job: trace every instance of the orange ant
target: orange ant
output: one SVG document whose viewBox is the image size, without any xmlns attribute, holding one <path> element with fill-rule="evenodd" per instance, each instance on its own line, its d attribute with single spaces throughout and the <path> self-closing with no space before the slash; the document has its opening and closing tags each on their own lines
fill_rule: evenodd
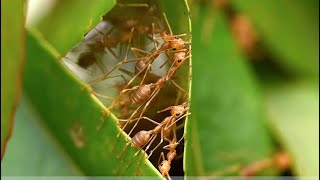
<svg viewBox="0 0 320 180">
<path fill-rule="evenodd" d="M 181 128 L 176 126 L 174 123 L 172 127 L 166 130 L 164 130 L 164 138 L 170 143 L 162 148 L 169 151 L 166 157 L 168 158 L 166 159 L 163 152 L 162 151 L 158 160 L 158 168 L 161 174 L 168 177 L 168 179 L 171 179 L 169 172 L 171 168 L 171 163 L 176 156 L 177 155 L 176 148 L 184 138 L 184 134 L 181 138 L 177 143 L 176 132 L 179 128 Z M 172 133 L 172 140 L 170 140 L 170 137 Z M 161 158 L 162 158 L 162 162 L 160 163 L 159 163 Z M 183 126 L 185 125 L 183 124 L 180 125 L 184 125 L 180 127 L 184 127 Z"/>
<path fill-rule="evenodd" d="M 183 137 L 177 142 L 176 143 L 175 131 L 173 131 L 174 135 L 174 136 L 173 140 L 169 142 L 169 145 L 164 146 L 163 149 L 169 150 L 166 157 L 168 158 L 166 159 L 163 152 L 161 152 L 158 162 L 158 168 L 162 176 L 166 176 L 171 180 L 171 178 L 169 174 L 169 172 L 171 168 L 171 163 L 176 156 L 177 155 L 176 150 L 177 145 L 179 145 L 181 141 L 184 137 Z M 161 157 L 162 159 L 161 164 L 160 161 Z"/>
<path fill-rule="evenodd" d="M 281 171 L 279 172 L 283 172 L 289 169 L 292 162 L 290 156 L 287 152 L 283 151 L 277 151 L 272 157 L 268 157 L 251 163 L 246 165 L 236 164 L 226 169 L 221 170 L 211 174 L 209 175 L 214 176 L 218 176 L 225 175 L 231 173 L 235 173 L 235 172 L 244 179 L 248 179 L 251 176 L 255 176 L 262 172 L 262 171 L 272 167 L 272 168 Z"/>
<path fill-rule="evenodd" d="M 253 176 L 257 174 L 267 167 L 274 166 L 278 169 L 282 171 L 289 169 L 291 163 L 291 159 L 288 154 L 288 153 L 278 151 L 280 152 L 275 153 L 273 157 L 271 158 L 267 158 L 253 163 L 241 169 L 241 170 L 239 174 L 241 176 L 245 176 L 245 177 L 249 176 Z"/>
<path fill-rule="evenodd" d="M 186 116 L 190 115 L 191 114 L 186 112 L 190 109 L 189 108 L 187 102 L 183 103 L 184 104 L 169 107 L 163 110 L 157 112 L 160 113 L 169 110 L 171 115 L 167 117 L 160 123 L 157 122 L 147 117 L 141 117 L 141 119 L 145 119 L 157 125 L 156 127 L 148 131 L 142 130 L 135 134 L 132 139 L 131 142 L 128 142 L 123 150 L 117 158 L 121 158 L 125 153 L 130 143 L 133 147 L 141 148 L 134 154 L 134 155 L 129 162 L 126 167 L 126 170 L 132 162 L 132 161 L 145 146 L 145 151 L 147 151 L 148 150 L 160 132 L 161 138 L 160 142 L 156 145 L 156 147 L 151 150 L 149 155 L 148 155 L 147 159 L 149 159 L 155 150 L 162 144 L 163 140 L 165 140 L 169 142 L 171 142 L 168 138 L 170 133 L 173 131 L 174 140 L 176 137 L 175 132 L 175 128 L 174 128 L 177 122 Z M 133 121 L 138 120 L 138 118 L 131 120 Z M 119 121 L 124 121 L 120 119 Z M 141 162 L 140 160 L 139 165 Z M 123 120 L 126 121 L 128 120 Z"/>
</svg>

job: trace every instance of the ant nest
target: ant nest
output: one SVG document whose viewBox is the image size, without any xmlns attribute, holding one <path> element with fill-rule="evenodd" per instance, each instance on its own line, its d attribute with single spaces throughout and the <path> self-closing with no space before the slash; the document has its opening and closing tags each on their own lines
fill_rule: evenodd
<svg viewBox="0 0 320 180">
<path fill-rule="evenodd" d="M 129 145 L 140 149 L 123 169 L 115 173 L 119 175 L 129 167 L 131 162 L 142 149 L 147 153 L 147 157 L 160 172 L 164 176 L 170 178 L 170 175 L 183 175 L 182 167 L 183 137 L 184 118 L 189 115 L 188 91 L 188 77 L 183 76 L 182 68 L 189 67 L 186 62 L 190 56 L 189 46 L 190 42 L 186 41 L 187 34 L 174 34 L 167 19 L 166 14 L 161 12 L 156 4 L 124 4 L 118 3 L 112 10 L 105 15 L 100 23 L 85 35 L 84 40 L 75 47 L 64 57 L 62 62 L 82 80 L 90 85 L 94 93 L 99 99 L 117 118 L 119 127 L 132 137 L 130 141 L 117 157 L 122 159 Z M 97 125 L 97 130 L 103 127 L 103 122 Z M 116 142 L 120 134 L 118 134 Z"/>
</svg>

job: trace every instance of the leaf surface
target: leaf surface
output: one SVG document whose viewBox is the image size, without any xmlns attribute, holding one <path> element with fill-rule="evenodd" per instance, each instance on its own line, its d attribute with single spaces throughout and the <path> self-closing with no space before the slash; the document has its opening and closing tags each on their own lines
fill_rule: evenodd
<svg viewBox="0 0 320 180">
<path fill-rule="evenodd" d="M 291 155 L 293 163 L 293 169 L 295 174 L 301 176 L 319 176 L 319 101 L 319 90 L 318 85 L 307 83 L 298 83 L 293 83 L 271 88 L 265 91 L 266 106 L 270 116 L 270 125 L 284 147 Z"/>
<path fill-rule="evenodd" d="M 292 0 L 279 1 L 275 0 L 263 0 L 259 1 L 249 0 L 245 1 L 234 0 L 230 1 L 244 14 L 249 16 L 253 23 L 261 34 L 261 39 L 266 42 L 268 46 L 279 58 L 275 59 L 285 68 L 295 73 L 302 75 L 310 75 L 318 79 L 319 68 L 313 68 L 319 66 L 319 40 L 319 1 L 315 0 L 306 1 Z"/>
<path fill-rule="evenodd" d="M 243 58 L 237 50 L 225 18 L 218 10 L 199 5 L 198 21 L 193 21 L 193 76 L 191 116 L 186 126 L 187 134 L 186 138 L 187 142 L 185 152 L 185 169 L 187 176 L 232 175 L 239 173 L 240 168 L 253 162 L 270 157 L 274 148 L 265 125 L 265 117 L 262 110 L 262 106 L 256 82 L 253 78 L 250 70 Z"/>
<path fill-rule="evenodd" d="M 7 142 L 11 135 L 13 126 L 13 122 L 17 104 L 18 104 L 21 90 L 23 64 L 25 56 L 25 32 L 24 28 L 25 20 L 24 1 L 20 0 L 5 0 L 1 2 L 1 25 L 3 28 L 1 31 L 1 88 L 1 160 L 4 155 Z"/>
</svg>

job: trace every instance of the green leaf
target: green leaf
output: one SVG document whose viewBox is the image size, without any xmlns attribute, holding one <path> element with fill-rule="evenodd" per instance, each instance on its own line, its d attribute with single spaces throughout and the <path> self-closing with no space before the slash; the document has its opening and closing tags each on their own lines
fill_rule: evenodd
<svg viewBox="0 0 320 180">
<path fill-rule="evenodd" d="M 185 171 L 187 176 L 228 175 L 238 173 L 241 167 L 250 163 L 256 161 L 271 157 L 271 154 L 274 148 L 272 144 L 265 125 L 265 117 L 262 111 L 261 101 L 258 92 L 257 86 L 248 67 L 243 58 L 237 50 L 225 18 L 220 12 L 205 6 L 199 6 L 198 21 L 194 21 L 192 26 L 193 32 L 193 73 L 191 116 L 186 126 L 187 134 L 186 138 L 185 161 Z"/>
<path fill-rule="evenodd" d="M 115 175 L 115 170 L 124 164 L 115 157 L 122 152 L 122 150 L 125 145 L 124 134 L 122 134 L 115 146 L 114 152 L 111 151 L 116 136 L 120 130 L 117 126 L 114 116 L 111 115 L 106 118 L 103 128 L 98 132 L 96 128 L 100 123 L 104 107 L 95 97 L 91 92 L 89 88 L 77 79 L 57 61 L 49 51 L 45 49 L 30 32 L 27 37 L 27 59 L 26 70 L 24 78 L 24 90 L 48 130 L 65 152 L 85 175 Z M 155 176 L 160 174 L 158 172 L 148 160 L 147 163 L 141 163 L 139 171 L 140 175 L 149 175 Z M 125 161 L 130 158 L 138 150 L 130 146 L 126 154 Z M 133 175 L 137 167 L 131 165 L 124 173 L 124 175 Z M 138 157 L 134 159 L 132 164 L 138 164 L 142 154 L 140 153 Z M 42 63 L 44 59 L 47 63 Z"/>
<path fill-rule="evenodd" d="M 318 84 L 298 83 L 292 83 L 268 89 L 265 93 L 267 110 L 270 114 L 270 123 L 272 128 L 277 135 L 285 149 L 291 154 L 294 167 L 294 174 L 301 176 L 319 176 L 319 108 L 319 91 Z"/>
<path fill-rule="evenodd" d="M 112 8 L 115 4 L 115 0 L 93 0 L 89 2 L 87 1 L 67 0 L 69 1 L 56 1 L 54 8 L 49 15 L 43 18 L 41 22 L 35 26 L 39 31 L 40 35 L 54 47 L 60 54 L 65 55 L 70 49 L 72 47 L 82 39 L 84 34 L 93 28 L 98 22 L 102 20 L 102 16 Z"/>
<path fill-rule="evenodd" d="M 81 175 L 81 174 L 75 165 L 68 159 L 65 156 L 59 147 L 54 143 L 52 143 L 52 137 L 50 137 L 46 130 L 39 121 L 41 121 L 28 99 L 23 96 L 22 97 L 20 104 L 17 110 L 15 121 L 14 133 L 8 145 L 7 153 L 2 162 L 2 176 L 51 176 L 58 175 L 62 176 L 77 175 Z"/>
<path fill-rule="evenodd" d="M 245 1 L 235 0 L 230 1 L 246 15 L 248 15 L 261 33 L 262 40 L 267 42 L 271 50 L 275 52 L 280 57 L 275 59 L 284 66 L 283 67 L 296 73 L 311 75 L 318 77 L 319 71 L 318 67 L 319 63 L 319 40 L 319 1 L 317 0 L 306 1 L 294 0 L 279 1 L 275 0 L 260 0 L 262 1 L 249 0 Z"/>
<path fill-rule="evenodd" d="M 5 152 L 6 144 L 10 137 L 13 126 L 13 122 L 17 104 L 19 100 L 21 88 L 21 77 L 23 68 L 23 64 L 25 55 L 25 48 L 24 43 L 25 33 L 24 26 L 25 22 L 24 13 L 24 0 L 5 0 L 1 2 L 1 26 L 3 27 L 1 30 L 1 98 L 1 160 Z"/>
</svg>

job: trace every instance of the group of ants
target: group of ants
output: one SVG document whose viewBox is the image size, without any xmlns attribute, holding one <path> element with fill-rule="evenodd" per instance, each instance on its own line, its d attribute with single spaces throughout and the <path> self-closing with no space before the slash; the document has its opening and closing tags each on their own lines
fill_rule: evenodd
<svg viewBox="0 0 320 180">
<path fill-rule="evenodd" d="M 88 83 L 90 86 L 107 79 L 121 76 L 125 83 L 116 97 L 111 97 L 100 94 L 92 89 L 92 93 L 99 97 L 112 100 L 111 106 L 107 107 L 100 122 L 96 130 L 100 130 L 103 125 L 106 116 L 110 114 L 115 107 L 120 109 L 121 118 L 117 118 L 119 125 L 123 131 L 130 123 L 135 123 L 128 134 L 130 136 L 141 120 L 145 120 L 150 122 L 156 126 L 152 129 L 148 130 L 142 130 L 136 133 L 117 157 L 120 159 L 125 153 L 130 145 L 139 149 L 131 160 L 126 164 L 126 170 L 134 159 L 143 148 L 146 152 L 151 149 L 147 158 L 148 160 L 153 153 L 164 141 L 169 143 L 162 148 L 168 151 L 166 155 L 162 151 L 159 158 L 158 167 L 161 174 L 171 179 L 169 172 L 171 167 L 171 163 L 177 155 L 176 148 L 179 143 L 183 140 L 184 135 L 178 140 L 176 131 L 177 129 L 177 122 L 182 120 L 189 115 L 189 103 L 185 102 L 179 105 L 174 105 L 158 111 L 158 114 L 169 110 L 171 115 L 159 122 L 144 116 L 151 103 L 167 83 L 171 82 L 180 90 L 184 92 L 186 91 L 172 80 L 178 70 L 191 56 L 190 42 L 182 39 L 186 34 L 175 35 L 172 31 L 165 13 L 161 13 L 169 31 L 159 27 L 163 26 L 157 18 L 157 23 L 153 22 L 147 26 L 143 20 L 143 16 L 139 21 L 131 22 L 120 22 L 123 24 L 113 24 L 113 27 L 105 33 L 95 27 L 94 30 L 99 33 L 101 38 L 90 44 L 86 44 L 94 51 L 84 52 L 79 56 L 77 64 L 82 68 L 86 69 L 96 63 L 100 68 L 103 73 Z M 168 59 L 160 68 L 166 63 L 171 62 L 164 76 L 158 78 L 155 82 L 145 83 L 145 79 L 151 74 L 151 66 L 163 52 L 166 54 Z M 135 47 L 130 46 L 135 33 L 143 34 L 154 43 L 154 48 L 149 51 Z M 101 62 L 99 63 L 94 53 L 102 50 L 110 54 L 118 61 L 110 70 L 106 71 Z M 123 75 L 113 75 L 114 71 L 129 63 L 135 63 L 134 68 L 134 75 L 127 83 Z M 120 43 L 126 43 L 127 50 L 122 61 L 118 56 L 113 49 Z M 130 6 L 146 7 L 148 9 L 144 16 L 148 16 L 150 13 L 156 10 L 148 4 L 127 4 L 123 5 L 118 3 L 117 7 Z M 160 134 L 160 141 L 154 148 L 150 148 Z M 131 51 L 137 57 L 133 59 L 128 59 L 128 52 Z M 128 113 L 131 106 L 136 107 L 133 112 Z M 122 131 L 117 134 L 115 142 L 116 143 Z M 116 27 L 118 31 L 117 35 L 112 34 Z M 131 85 L 138 80 L 141 82 L 134 86 Z M 160 39 L 162 44 L 158 43 Z M 141 163 L 142 159 L 138 162 Z M 127 27 L 122 26 L 127 25 Z"/>
<path fill-rule="evenodd" d="M 173 79 L 177 71 L 191 57 L 190 41 L 186 41 L 181 37 L 189 35 L 187 33 L 181 34 L 174 34 L 165 13 L 159 15 L 156 8 L 148 4 L 125 4 L 117 3 L 116 8 L 121 8 L 125 7 L 134 8 L 146 8 L 145 14 L 141 17 L 134 20 L 130 19 L 124 20 L 115 19 L 107 14 L 104 19 L 111 22 L 113 26 L 106 33 L 96 28 L 93 29 L 101 36 L 97 41 L 87 44 L 91 51 L 82 52 L 78 58 L 77 65 L 84 69 L 96 64 L 100 69 L 102 74 L 87 83 L 91 86 L 104 80 L 117 77 L 123 78 L 125 84 L 120 87 L 119 94 L 115 97 L 110 97 L 91 90 L 98 97 L 112 100 L 112 102 L 106 109 L 101 119 L 101 123 L 97 126 L 97 130 L 101 129 L 104 123 L 106 116 L 116 108 L 120 111 L 120 117 L 117 117 L 118 123 L 122 131 L 118 132 L 112 151 L 114 151 L 115 145 L 121 134 L 129 124 L 134 123 L 128 134 L 130 137 L 141 120 L 147 121 L 155 125 L 153 129 L 138 131 L 126 145 L 122 151 L 116 158 L 121 159 L 130 145 L 139 149 L 133 156 L 127 164 L 126 170 L 143 148 L 146 153 L 150 149 L 147 159 L 151 157 L 154 151 L 159 148 L 164 141 L 168 143 L 162 147 L 168 153 L 161 152 L 158 162 L 158 168 L 161 174 L 171 180 L 169 173 L 171 166 L 171 162 L 176 158 L 177 154 L 176 148 L 184 138 L 184 134 L 180 139 L 177 136 L 177 130 L 184 126 L 183 122 L 179 127 L 177 123 L 183 120 L 186 116 L 190 115 L 189 110 L 190 102 L 184 102 L 179 105 L 172 105 L 162 110 L 158 110 L 157 113 L 161 113 L 169 110 L 171 114 L 159 122 L 150 118 L 145 115 L 151 103 L 163 88 L 170 82 L 177 87 L 178 91 L 186 92 L 183 88 L 178 85 Z M 146 83 L 146 79 L 151 75 L 151 66 L 163 52 L 169 58 L 158 68 L 162 68 L 165 63 L 172 62 L 164 76 L 158 77 L 155 82 Z M 142 34 L 153 43 L 153 49 L 147 50 L 131 46 L 134 33 Z M 95 53 L 102 51 L 108 53 L 119 61 L 109 70 L 95 57 Z M 115 71 L 120 69 L 124 64 L 134 64 L 134 72 L 131 79 L 127 82 L 123 75 L 114 75 Z M 265 166 L 272 164 L 276 160 L 259 162 L 243 170 L 244 174 L 252 174 Z M 112 50 L 122 43 L 127 44 L 125 55 L 122 59 Z M 149 24 L 144 19 L 152 14 L 158 17 Z M 128 59 L 128 54 L 130 50 L 135 55 L 135 59 Z M 160 137 L 160 142 L 156 144 L 153 143 L 159 135 Z M 164 20 L 167 28 L 165 28 L 160 19 Z M 139 166 L 145 156 L 139 161 Z M 114 173 L 119 174 L 119 169 Z M 116 28 L 117 34 L 113 34 Z M 129 110 L 133 106 L 135 110 Z M 282 154 L 279 159 L 283 158 Z"/>
</svg>

